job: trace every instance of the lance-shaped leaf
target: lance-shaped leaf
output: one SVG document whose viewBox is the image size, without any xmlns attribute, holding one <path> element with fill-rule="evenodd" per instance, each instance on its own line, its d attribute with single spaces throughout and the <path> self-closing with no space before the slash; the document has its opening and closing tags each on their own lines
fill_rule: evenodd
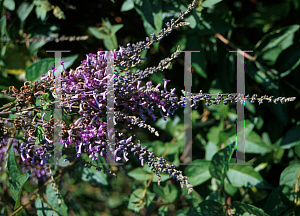
<svg viewBox="0 0 300 216">
<path fill-rule="evenodd" d="M 21 204 L 20 202 L 22 189 L 25 183 L 28 179 L 30 176 L 32 172 L 32 170 L 31 170 L 26 173 L 15 178 L 12 182 L 10 189 L 12 198 L 16 201 L 15 205 L 15 209 L 19 207 Z"/>
<path fill-rule="evenodd" d="M 22 174 L 22 173 L 18 167 L 18 165 L 16 161 L 14 150 L 12 146 L 11 146 L 9 150 L 7 162 L 7 166 L 9 175 L 11 178 L 13 182 L 18 176 Z"/>
<path fill-rule="evenodd" d="M 35 63 L 31 64 L 30 66 L 26 68 L 26 77 L 28 81 L 33 81 L 37 79 L 43 74 L 47 74 L 47 72 L 52 68 L 50 67 L 54 67 L 55 62 L 55 58 L 46 58 L 40 60 Z M 69 68 L 74 62 L 78 57 L 78 54 L 67 57 L 62 57 L 61 60 L 65 62 L 65 66 L 64 64 L 65 69 Z M 55 75 L 59 75 L 57 74 L 60 73 L 57 69 L 55 72 Z"/>
<path fill-rule="evenodd" d="M 276 47 L 285 39 L 296 32 L 299 28 L 300 26 L 298 25 L 290 25 L 277 30 L 265 35 L 256 45 L 255 47 L 256 51 L 263 52 L 264 52 Z"/>
<path fill-rule="evenodd" d="M 280 143 L 280 147 L 284 149 L 288 149 L 291 148 L 300 143 L 300 132 L 299 134 L 300 129 L 300 125 L 297 125 L 290 129 L 283 138 Z"/>
</svg>

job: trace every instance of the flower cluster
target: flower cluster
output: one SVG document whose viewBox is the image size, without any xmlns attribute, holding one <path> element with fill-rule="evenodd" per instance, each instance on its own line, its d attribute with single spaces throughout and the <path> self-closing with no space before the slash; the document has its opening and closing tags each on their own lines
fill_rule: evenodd
<svg viewBox="0 0 300 216">
<path fill-rule="evenodd" d="M 175 93 L 175 89 L 167 90 L 167 84 L 171 80 L 164 79 L 164 85 L 153 86 L 151 80 L 143 85 L 142 80 L 151 74 L 169 67 L 172 60 L 179 55 L 180 47 L 168 58 L 161 60 L 158 66 L 135 71 L 133 74 L 129 69 L 141 63 L 141 58 L 139 54 L 153 43 L 157 42 L 170 33 L 175 28 L 189 24 L 185 22 L 178 22 L 196 5 L 196 0 L 194 0 L 186 12 L 181 12 L 177 20 L 172 19 L 162 31 L 156 36 L 151 34 L 151 39 L 131 45 L 127 43 L 127 48 L 120 46 L 118 51 L 104 52 L 99 51 L 95 54 L 88 54 L 79 67 L 65 71 L 64 62 L 61 63 L 64 71 L 55 78 L 54 73 L 56 69 L 52 68 L 38 80 L 34 82 L 26 82 L 19 90 L 11 86 L 8 92 L 3 93 L 16 98 L 15 102 L 0 108 L 0 114 L 21 114 L 14 118 L 13 130 L 18 131 L 25 131 L 25 140 L 20 141 L 18 151 L 24 164 L 35 167 L 35 173 L 37 177 L 44 178 L 46 174 L 40 167 L 46 168 L 46 164 L 54 154 L 54 144 L 57 142 L 63 145 L 63 154 L 70 163 L 83 154 L 87 154 L 92 161 L 108 155 L 106 151 L 111 137 L 108 137 L 109 121 L 107 114 L 109 110 L 113 110 L 113 125 L 122 125 L 127 131 L 126 135 L 117 129 L 113 137 L 115 141 L 114 159 L 119 162 L 123 157 L 127 162 L 132 154 L 140 161 L 142 166 L 147 163 L 156 174 L 160 182 L 160 173 L 165 172 L 180 182 L 182 187 L 186 185 L 189 194 L 194 190 L 182 172 L 175 169 L 174 165 L 167 164 L 165 158 L 157 157 L 145 147 L 142 148 L 133 129 L 135 126 L 146 128 L 152 133 L 159 137 L 158 131 L 144 122 L 150 117 L 156 122 L 155 110 L 159 110 L 161 115 L 165 120 L 178 109 L 185 106 L 185 91 L 180 99 Z M 58 103 L 64 112 L 76 113 L 80 116 L 75 122 L 68 125 L 64 121 L 52 118 L 46 121 L 45 117 L 47 109 L 53 110 Z M 215 100 L 200 91 L 200 94 L 191 96 L 192 108 L 198 108 L 200 100 L 206 100 L 206 105 L 219 104 L 223 99 L 220 94 Z M 5 149 L 7 141 L 12 134 L 0 121 L 0 160 Z M 55 84 L 56 79 L 61 79 L 61 90 L 62 96 L 56 95 Z M 119 67 L 122 71 L 113 71 L 113 74 L 109 73 L 109 63 L 113 62 L 114 68 Z M 237 99 L 229 95 L 228 99 L 224 99 L 224 104 L 237 102 Z M 53 133 L 55 127 L 60 127 L 61 131 L 55 139 Z M 107 105 L 112 96 L 114 108 Z M 82 162 L 87 166 L 91 166 L 90 162 Z M 109 87 L 113 82 L 113 92 Z M 38 100 L 43 105 L 37 105 Z M 271 99 L 267 96 L 262 99 Z M 119 72 L 125 72 L 124 76 Z M 14 141 L 15 146 L 18 141 Z"/>
</svg>

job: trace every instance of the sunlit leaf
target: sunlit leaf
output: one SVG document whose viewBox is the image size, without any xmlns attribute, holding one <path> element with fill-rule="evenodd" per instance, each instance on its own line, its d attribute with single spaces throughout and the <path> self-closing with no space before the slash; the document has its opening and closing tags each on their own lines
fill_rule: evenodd
<svg viewBox="0 0 300 216">
<path fill-rule="evenodd" d="M 64 216 L 68 216 L 68 208 L 64 201 L 63 197 L 59 194 L 55 194 L 57 193 L 55 189 L 50 185 L 52 184 L 48 184 L 46 188 L 46 192 L 45 192 L 47 197 L 47 201 L 50 206 L 57 211 L 60 215 Z M 60 196 L 61 204 L 59 204 L 58 200 L 58 196 Z M 49 213 L 48 215 L 50 216 Z"/>
<path fill-rule="evenodd" d="M 209 161 L 197 159 L 198 160 L 194 160 L 193 163 L 201 163 L 201 165 L 189 165 L 185 170 L 185 174 L 188 178 L 189 182 L 194 186 L 200 185 L 212 177 L 209 171 L 209 166 L 210 162 Z"/>
<path fill-rule="evenodd" d="M 119 10 L 122 12 L 128 11 L 134 8 L 134 1 L 132 0 L 126 0 L 122 5 L 121 9 Z"/>
<path fill-rule="evenodd" d="M 222 1 L 223 0 L 205 0 L 204 2 L 203 0 L 202 7 L 211 7 L 211 6 L 216 4 Z"/>
<path fill-rule="evenodd" d="M 298 163 L 290 165 L 284 169 L 281 173 L 280 178 L 279 185 L 286 185 L 292 187 L 290 188 L 294 187 L 297 181 L 298 175 L 300 171 L 300 164 Z"/>
<path fill-rule="evenodd" d="M 258 172 L 255 172 L 253 167 L 249 165 L 243 165 L 245 166 L 237 165 L 229 165 L 229 168 L 227 174 L 228 180 L 226 177 L 225 181 L 233 186 L 238 187 L 253 187 L 270 189 L 274 188 L 269 184 L 268 184 Z"/>
<path fill-rule="evenodd" d="M 15 10 L 15 1 L 13 0 L 4 0 L 3 2 L 3 6 L 9 10 L 11 11 Z"/>
<path fill-rule="evenodd" d="M 22 2 L 22 3 L 17 10 L 18 17 L 19 17 L 22 22 L 26 19 L 32 10 L 34 6 L 34 5 L 32 2 L 31 4 L 27 2 Z"/>
</svg>

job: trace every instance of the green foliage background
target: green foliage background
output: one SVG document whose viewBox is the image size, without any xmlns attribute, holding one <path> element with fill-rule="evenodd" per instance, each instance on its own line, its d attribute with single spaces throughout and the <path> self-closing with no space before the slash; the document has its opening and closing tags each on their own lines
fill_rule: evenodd
<svg viewBox="0 0 300 216">
<path fill-rule="evenodd" d="M 171 55 L 179 44 L 182 50 L 202 50 L 192 54 L 192 92 L 216 93 L 221 92 L 231 93 L 236 92 L 236 53 L 228 51 L 238 49 L 254 51 L 247 53 L 254 58 L 245 58 L 246 94 L 261 96 L 265 95 L 277 97 L 298 97 L 294 102 L 273 104 L 245 102 L 245 143 L 246 161 L 254 165 L 227 165 L 235 162 L 236 112 L 235 104 L 206 107 L 205 103 L 192 113 L 193 131 L 193 163 L 201 163 L 201 165 L 177 166 L 189 179 L 194 188 L 194 192 L 188 196 L 186 188 L 181 189 L 179 183 L 167 175 L 162 175 L 161 187 L 157 185 L 157 176 L 153 176 L 148 166 L 140 167 L 140 163 L 133 157 L 122 167 L 112 167 L 117 173 L 117 178 L 95 170 L 76 166 L 71 173 L 64 174 L 60 179 L 56 179 L 63 202 L 59 207 L 55 192 L 49 185 L 40 192 L 38 197 L 21 212 L 24 215 L 213 215 L 300 215 L 300 195 L 299 191 L 300 155 L 300 40 L 300 4 L 298 0 L 204 0 L 183 20 L 191 24 L 171 32 L 173 33 L 141 54 L 146 59 L 143 65 L 131 70 L 157 65 L 160 60 Z M 152 33 L 157 33 L 172 18 L 176 18 L 181 10 L 186 10 L 191 1 L 185 0 L 132 0 L 120 1 L 98 0 L 93 1 L 47 0 L 0 0 L 0 10 L 1 14 L 0 23 L 1 34 L 0 47 L 0 89 L 7 89 L 12 85 L 20 88 L 25 80 L 34 80 L 54 66 L 53 53 L 47 53 L 46 50 L 68 50 L 72 52 L 62 54 L 68 68 L 76 68 L 88 53 L 96 53 L 99 49 L 108 50 L 143 40 Z M 184 148 L 184 132 L 183 109 L 180 109 L 167 122 L 160 118 L 155 122 L 147 121 L 158 129 L 160 134 L 158 139 L 145 129 L 136 128 L 142 146 L 146 146 L 158 156 L 165 155 L 166 160 L 171 163 L 182 163 Z M 27 180 L 31 172 L 21 173 L 15 158 L 19 157 L 11 149 L 8 158 L 7 169 L 1 171 L 0 214 L 7 215 L 22 203 L 26 203 L 31 192 L 38 187 L 32 180 Z M 183 87 L 184 53 L 171 63 L 169 70 L 148 77 L 154 84 L 163 83 L 162 78 L 171 79 L 168 88 L 175 88 L 178 95 Z M 29 41 L 38 37 L 61 37 L 62 35 L 89 36 L 87 40 L 58 42 L 43 40 L 35 43 Z M 11 98 L 5 96 L 1 93 L 0 106 L 10 102 Z M 222 35 L 229 43 L 220 40 Z M 230 206 L 232 213 L 225 212 Z M 60 167 L 55 167 L 54 172 L 58 171 Z M 77 117 L 72 116 L 69 121 Z"/>
</svg>

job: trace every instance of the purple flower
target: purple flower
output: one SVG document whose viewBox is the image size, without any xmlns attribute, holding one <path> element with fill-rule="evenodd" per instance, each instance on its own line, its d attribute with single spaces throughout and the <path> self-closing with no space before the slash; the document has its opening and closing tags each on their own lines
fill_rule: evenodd
<svg viewBox="0 0 300 216">
<path fill-rule="evenodd" d="M 169 81 L 170 83 L 170 80 L 168 80 L 165 78 L 163 78 L 164 82 L 164 91 L 167 92 L 166 86 Z"/>
</svg>

